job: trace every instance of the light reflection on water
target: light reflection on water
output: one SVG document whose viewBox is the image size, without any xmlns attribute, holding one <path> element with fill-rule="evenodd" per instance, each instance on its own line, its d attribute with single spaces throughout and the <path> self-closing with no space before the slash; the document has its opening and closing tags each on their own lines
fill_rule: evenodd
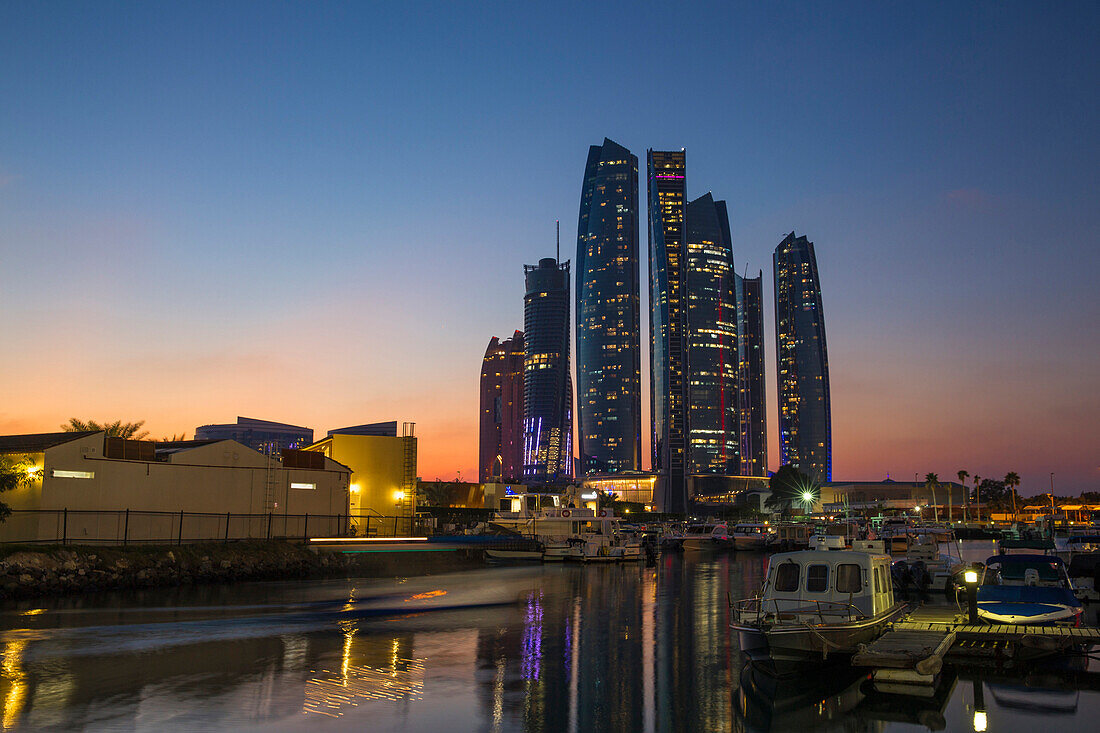
<svg viewBox="0 0 1100 733">
<path fill-rule="evenodd" d="M 1027 677 L 949 672 L 931 698 L 921 700 L 876 694 L 862 673 L 844 668 L 782 684 L 744 674 L 735 636 L 730 634 L 727 599 L 751 595 L 762 580 L 766 556 L 746 553 L 728 556 L 666 556 L 653 569 L 638 566 L 496 568 L 420 579 L 288 582 L 107 595 L 34 604 L 45 612 L 21 616 L 30 606 L 0 611 L 1 694 L 3 728 L 177 729 L 317 730 L 651 731 L 846 730 L 972 730 L 983 712 L 988 731 L 1033 731 L 1039 713 L 1078 725 L 1100 714 L 1100 699 L 1092 675 L 1073 669 L 1031 670 Z M 511 605 L 368 618 L 354 615 L 363 599 L 391 597 L 398 590 L 403 598 L 512 598 Z M 988 555 L 985 545 L 968 547 L 967 554 Z"/>
</svg>

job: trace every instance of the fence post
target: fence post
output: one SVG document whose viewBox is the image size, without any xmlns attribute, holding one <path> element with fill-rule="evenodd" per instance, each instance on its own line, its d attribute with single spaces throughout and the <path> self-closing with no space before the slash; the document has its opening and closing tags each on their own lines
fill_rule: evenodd
<svg viewBox="0 0 1100 733">
<path fill-rule="evenodd" d="M 124 533 L 123 544 L 124 546 L 128 544 L 128 528 L 130 512 L 128 507 L 125 513 Z"/>
<path fill-rule="evenodd" d="M 178 533 L 178 539 L 177 544 L 182 546 L 182 529 L 183 525 L 184 511 L 181 509 L 180 514 Z"/>
<path fill-rule="evenodd" d="M 370 521 L 371 517 L 368 513 L 367 518 L 365 534 L 368 537 L 370 537 Z M 350 527 L 350 514 L 349 516 L 349 529 Z"/>
<path fill-rule="evenodd" d="M 67 544 L 67 507 L 63 509 L 63 531 L 62 544 L 65 545 Z"/>
<path fill-rule="evenodd" d="M 303 542 L 308 541 L 308 520 L 309 516 L 308 512 L 304 514 L 303 533 Z"/>
<path fill-rule="evenodd" d="M 272 519 L 272 514 L 270 511 L 268 514 L 267 535 L 267 539 L 269 540 L 271 539 Z"/>
<path fill-rule="evenodd" d="M 226 517 L 225 542 L 227 544 L 229 540 L 229 534 L 230 530 L 229 529 L 231 512 L 227 512 Z"/>
</svg>

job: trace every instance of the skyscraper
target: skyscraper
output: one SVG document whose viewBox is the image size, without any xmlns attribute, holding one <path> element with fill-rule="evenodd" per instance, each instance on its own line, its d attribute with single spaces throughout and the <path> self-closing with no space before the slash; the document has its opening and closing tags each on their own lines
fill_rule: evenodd
<svg viewBox="0 0 1100 733">
<path fill-rule="evenodd" d="M 524 265 L 526 286 L 524 324 L 524 450 L 523 477 L 525 481 L 545 483 L 563 480 L 572 476 L 572 386 L 570 372 L 570 311 L 569 262 L 560 263 L 555 258 L 544 258 L 536 265 Z"/>
<path fill-rule="evenodd" d="M 767 446 L 765 374 L 764 369 L 764 332 L 763 317 L 762 272 L 755 278 L 743 278 L 735 274 L 736 282 L 738 325 L 738 342 L 740 377 L 739 419 L 741 443 L 741 474 L 748 476 L 766 476 L 768 464 Z"/>
<path fill-rule="evenodd" d="M 739 425 L 739 361 L 736 293 L 730 229 L 725 201 L 717 201 L 708 193 L 686 205 L 686 256 L 684 272 L 684 294 L 686 325 L 686 420 L 687 444 L 686 472 L 690 475 L 710 474 L 737 475 L 741 468 Z"/>
<path fill-rule="evenodd" d="M 626 149 L 606 138 L 602 146 L 590 146 L 581 193 L 577 241 L 576 331 L 580 465 L 577 474 L 608 473 L 641 469 L 641 398 L 638 230 L 638 159 Z"/>
<path fill-rule="evenodd" d="M 685 320 L 683 295 L 686 248 L 684 217 L 686 185 L 686 151 L 653 151 L 648 150 L 649 251 L 651 365 L 651 401 L 653 452 L 653 470 L 665 476 L 661 496 L 656 498 L 660 510 L 671 512 L 686 512 L 688 501 L 685 474 L 686 445 L 685 436 Z"/>
<path fill-rule="evenodd" d="M 777 247 L 773 256 L 775 287 L 780 452 L 782 465 L 790 464 L 819 482 L 831 481 L 831 416 L 828 362 L 820 283 L 813 243 L 804 236 L 796 238 L 793 231 Z"/>
<path fill-rule="evenodd" d="M 484 356 L 480 380 L 479 480 L 485 482 L 495 477 L 507 480 L 519 479 L 523 472 L 524 362 L 524 332 L 516 331 L 512 338 L 500 341 L 494 336 L 489 343 Z"/>
</svg>

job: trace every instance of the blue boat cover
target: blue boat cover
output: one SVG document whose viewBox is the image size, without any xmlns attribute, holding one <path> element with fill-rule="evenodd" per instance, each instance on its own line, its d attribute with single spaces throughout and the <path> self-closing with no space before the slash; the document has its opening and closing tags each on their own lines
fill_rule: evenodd
<svg viewBox="0 0 1100 733">
<path fill-rule="evenodd" d="M 977 600 L 979 604 L 985 602 L 1023 604 L 1045 604 L 1081 608 L 1082 604 L 1069 589 L 1057 587 L 1023 586 L 985 585 L 977 587 Z"/>
</svg>

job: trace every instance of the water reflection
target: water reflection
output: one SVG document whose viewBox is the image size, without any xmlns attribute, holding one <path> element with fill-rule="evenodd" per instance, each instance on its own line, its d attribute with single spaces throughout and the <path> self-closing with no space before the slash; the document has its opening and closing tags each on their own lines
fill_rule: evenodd
<svg viewBox="0 0 1100 733">
<path fill-rule="evenodd" d="M 734 731 L 811 730 L 880 731 L 915 725 L 928 730 L 1022 730 L 1035 710 L 1062 720 L 1094 719 L 1100 712 L 1095 686 L 1083 657 L 1062 668 L 958 677 L 947 669 L 939 686 L 921 698 L 883 695 L 863 673 L 845 668 L 794 682 L 755 678 L 746 669 L 728 625 L 727 599 L 750 595 L 762 580 L 766 557 L 744 553 L 726 557 L 666 556 L 655 566 L 497 568 L 420 580 L 246 584 L 238 587 L 92 597 L 24 616 L 31 606 L 0 611 L 1 695 L 3 728 L 67 728 L 184 729 L 242 727 L 252 729 L 391 730 L 582 731 Z M 355 617 L 356 604 L 365 597 L 470 596 L 471 590 L 516 599 L 513 605 L 371 618 Z"/>
</svg>

